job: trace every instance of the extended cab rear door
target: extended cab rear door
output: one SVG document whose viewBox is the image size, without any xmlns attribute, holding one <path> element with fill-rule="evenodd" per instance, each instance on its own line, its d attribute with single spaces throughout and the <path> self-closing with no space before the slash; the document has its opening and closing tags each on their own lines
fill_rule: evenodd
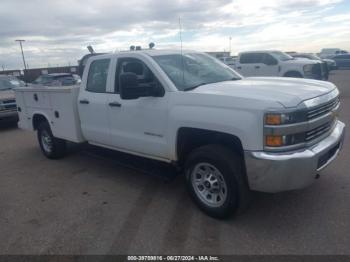
<svg viewBox="0 0 350 262">
<path fill-rule="evenodd" d="M 83 134 L 87 141 L 98 144 L 109 145 L 110 141 L 110 128 L 108 114 L 108 87 L 110 84 L 111 59 L 98 56 L 93 58 L 89 61 L 84 73 L 83 80 L 78 100 L 78 107 L 82 130 Z"/>
<path fill-rule="evenodd" d="M 243 53 L 241 54 L 239 59 L 240 64 L 237 68 L 240 73 L 241 73 L 245 76 L 277 76 L 279 71 L 278 66 L 278 62 L 273 56 L 268 53 L 257 52 L 257 53 L 251 52 L 253 53 Z"/>
<path fill-rule="evenodd" d="M 242 53 L 239 57 L 239 64 L 237 67 L 237 71 L 242 74 L 242 75 L 247 77 L 252 76 L 257 76 L 261 75 L 262 70 L 262 66 L 263 54 L 259 53 Z"/>
</svg>

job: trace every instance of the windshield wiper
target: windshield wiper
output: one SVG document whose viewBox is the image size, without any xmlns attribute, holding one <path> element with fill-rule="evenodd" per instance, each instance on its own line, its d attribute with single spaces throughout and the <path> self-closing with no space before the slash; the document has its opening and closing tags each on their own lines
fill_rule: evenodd
<svg viewBox="0 0 350 262">
<path fill-rule="evenodd" d="M 185 88 L 183 91 L 188 91 L 193 90 L 198 87 L 204 85 L 209 84 L 206 82 L 202 82 L 202 83 L 195 85 L 194 86 Z"/>
</svg>

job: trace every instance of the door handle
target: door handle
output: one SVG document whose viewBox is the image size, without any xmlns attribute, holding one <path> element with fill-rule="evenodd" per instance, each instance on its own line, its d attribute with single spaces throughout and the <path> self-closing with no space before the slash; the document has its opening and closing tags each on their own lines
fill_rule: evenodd
<svg viewBox="0 0 350 262">
<path fill-rule="evenodd" d="M 241 69 L 243 67 L 239 66 L 238 65 L 237 69 Z"/>
<path fill-rule="evenodd" d="M 85 99 L 81 100 L 78 102 L 81 104 L 89 104 L 89 101 Z"/>
<path fill-rule="evenodd" d="M 255 66 L 255 69 L 259 69 L 261 67 L 259 66 Z"/>
<path fill-rule="evenodd" d="M 117 102 L 112 102 L 108 104 L 110 105 L 108 106 L 115 107 L 121 107 L 121 104 Z"/>
</svg>

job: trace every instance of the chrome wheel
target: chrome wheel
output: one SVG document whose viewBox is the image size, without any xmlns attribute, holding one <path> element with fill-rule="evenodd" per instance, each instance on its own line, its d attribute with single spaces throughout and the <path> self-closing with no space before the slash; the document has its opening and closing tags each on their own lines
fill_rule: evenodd
<svg viewBox="0 0 350 262">
<path fill-rule="evenodd" d="M 208 163 L 198 163 L 193 169 L 191 173 L 191 181 L 195 194 L 199 197 L 202 202 L 211 207 L 218 207 L 222 205 L 226 201 L 227 197 L 227 186 L 224 178 L 220 171 L 214 166 Z"/>
<path fill-rule="evenodd" d="M 52 139 L 47 130 L 43 130 L 41 133 L 41 143 L 43 148 L 45 152 L 50 153 L 52 152 L 53 143 Z"/>
</svg>

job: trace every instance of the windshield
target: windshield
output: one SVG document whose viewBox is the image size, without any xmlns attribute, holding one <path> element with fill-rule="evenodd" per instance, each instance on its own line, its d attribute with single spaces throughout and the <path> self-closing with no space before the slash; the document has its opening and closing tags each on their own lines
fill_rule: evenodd
<svg viewBox="0 0 350 262">
<path fill-rule="evenodd" d="M 241 79 L 240 75 L 215 58 L 202 53 L 188 53 L 184 54 L 176 54 L 153 56 L 153 58 L 176 86 L 178 90 L 184 91 L 193 89 L 199 86 L 211 83 Z"/>
<path fill-rule="evenodd" d="M 24 86 L 24 83 L 21 81 L 17 79 L 13 78 L 0 78 L 0 91 L 3 90 L 7 90 L 12 89 L 16 87 L 19 87 Z"/>
<path fill-rule="evenodd" d="M 293 57 L 285 53 L 278 51 L 274 51 L 272 52 L 271 52 L 275 58 L 276 58 L 281 61 L 293 60 Z"/>
</svg>

